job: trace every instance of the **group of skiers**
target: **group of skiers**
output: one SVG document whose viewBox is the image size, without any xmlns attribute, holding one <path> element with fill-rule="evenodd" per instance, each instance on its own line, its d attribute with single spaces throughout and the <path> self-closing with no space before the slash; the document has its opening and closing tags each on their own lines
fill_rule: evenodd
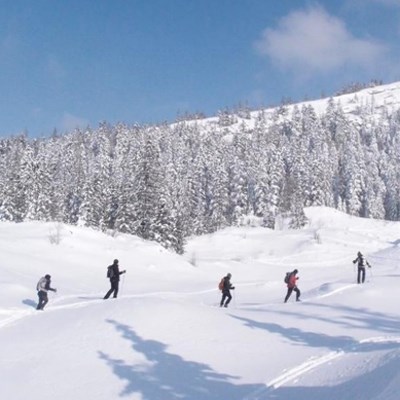
<svg viewBox="0 0 400 400">
<path fill-rule="evenodd" d="M 288 272 L 284 282 L 287 284 L 287 291 L 286 295 L 284 299 L 284 304 L 288 301 L 293 291 L 296 293 L 296 302 L 300 301 L 301 292 L 297 285 L 298 278 L 298 270 L 294 269 L 292 272 Z M 222 297 L 220 303 L 220 307 L 227 307 L 230 302 L 232 298 L 230 291 L 235 289 L 230 280 L 232 276 L 230 272 L 220 281 L 219 288 L 222 293 Z M 358 268 L 357 271 L 357 283 L 360 284 L 365 282 L 366 270 L 366 266 L 371 269 L 371 265 L 368 262 L 363 254 L 359 251 L 357 254 L 357 258 L 352 262 L 355 264 L 357 263 Z"/>
<path fill-rule="evenodd" d="M 119 262 L 116 258 L 107 269 L 107 276 L 110 281 L 111 287 L 104 297 L 107 300 L 112 294 L 114 299 L 118 297 L 120 276 L 126 272 L 126 270 L 119 271 Z M 51 287 L 51 276 L 48 274 L 41 278 L 37 284 L 38 301 L 37 310 L 43 310 L 48 302 L 48 291 L 57 292 L 57 289 Z M 232 273 L 228 273 L 220 282 L 219 287 L 222 293 L 222 297 L 219 306 L 227 308 L 232 299 L 232 295 L 230 291 L 235 289 L 231 282 Z M 298 277 L 298 270 L 296 269 L 286 275 L 285 281 L 287 284 L 287 292 L 284 300 L 284 304 L 288 301 L 293 291 L 296 293 L 296 302 L 300 301 L 300 297 L 301 293 L 297 285 Z M 360 250 L 357 254 L 357 258 L 352 262 L 358 266 L 357 279 L 358 284 L 365 282 L 366 266 L 372 268 Z"/>
<path fill-rule="evenodd" d="M 126 273 L 126 270 L 119 271 L 119 263 L 118 259 L 115 259 L 112 265 L 108 266 L 107 271 L 107 276 L 110 281 L 111 287 L 104 297 L 104 299 L 108 299 L 113 293 L 113 298 L 117 298 L 119 290 L 120 275 Z M 51 287 L 51 275 L 47 274 L 39 280 L 37 284 L 37 292 L 39 300 L 36 310 L 43 310 L 45 306 L 48 302 L 48 291 L 57 292 L 57 289 Z"/>
<path fill-rule="evenodd" d="M 223 277 L 219 284 L 219 288 L 222 293 L 222 297 L 220 303 L 220 307 L 224 307 L 227 308 L 229 304 L 232 299 L 232 295 L 230 291 L 235 289 L 231 282 L 232 273 L 228 273 L 225 277 Z M 297 277 L 298 270 L 296 269 L 287 274 L 287 279 L 284 280 L 287 282 L 287 293 L 284 302 L 286 303 L 290 297 L 293 291 L 296 292 L 296 301 L 300 301 L 300 297 L 301 293 L 297 285 L 297 281 L 300 277 Z"/>
</svg>

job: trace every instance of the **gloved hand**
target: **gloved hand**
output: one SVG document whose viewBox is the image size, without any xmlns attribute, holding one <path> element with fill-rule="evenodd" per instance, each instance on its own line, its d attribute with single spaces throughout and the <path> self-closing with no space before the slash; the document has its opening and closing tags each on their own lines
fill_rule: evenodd
<svg viewBox="0 0 400 400">
<path fill-rule="evenodd" d="M 232 290 L 236 289 L 234 288 L 236 287 L 231 287 Z"/>
</svg>

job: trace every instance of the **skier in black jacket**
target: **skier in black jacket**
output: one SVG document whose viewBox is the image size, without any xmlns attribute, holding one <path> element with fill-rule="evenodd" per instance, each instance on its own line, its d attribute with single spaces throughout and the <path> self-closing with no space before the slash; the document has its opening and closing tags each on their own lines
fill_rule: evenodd
<svg viewBox="0 0 400 400">
<path fill-rule="evenodd" d="M 120 271 L 119 270 L 119 264 L 118 266 L 119 260 L 115 259 L 112 265 L 111 264 L 108 268 L 109 273 L 108 274 L 110 280 L 111 286 L 110 290 L 108 291 L 104 297 L 104 299 L 108 299 L 113 292 L 113 298 L 117 298 L 119 287 L 120 275 L 126 273 L 126 270 Z"/>
<path fill-rule="evenodd" d="M 228 307 L 228 305 L 232 298 L 232 294 L 231 296 L 230 290 L 234 290 L 236 288 L 231 284 L 230 280 L 232 275 L 229 272 L 223 279 L 222 298 L 221 297 L 220 307 L 225 306 L 223 307 Z"/>
<path fill-rule="evenodd" d="M 56 289 L 51 287 L 51 276 L 48 274 L 41 278 L 40 279 L 37 284 L 37 288 L 39 300 L 36 310 L 43 310 L 45 306 L 48 302 L 48 291 L 52 291 L 56 292 L 57 290 Z"/>
<path fill-rule="evenodd" d="M 365 266 L 368 266 L 368 268 L 371 268 L 371 266 L 366 259 L 363 254 L 359 251 L 357 254 L 357 259 L 353 260 L 353 264 L 357 263 L 358 265 L 357 282 L 358 284 L 366 282 L 365 281 L 365 277 L 366 273 Z"/>
</svg>

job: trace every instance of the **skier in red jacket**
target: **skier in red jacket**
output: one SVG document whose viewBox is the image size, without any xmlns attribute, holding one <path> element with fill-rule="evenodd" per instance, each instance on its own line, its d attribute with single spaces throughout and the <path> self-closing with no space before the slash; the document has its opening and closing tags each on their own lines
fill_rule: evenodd
<svg viewBox="0 0 400 400">
<path fill-rule="evenodd" d="M 293 291 L 297 292 L 296 293 L 296 301 L 300 301 L 300 291 L 297 286 L 297 280 L 300 278 L 296 276 L 298 272 L 298 270 L 296 269 L 290 274 L 287 285 L 288 291 L 287 289 L 287 294 L 284 301 L 286 303 L 290 297 Z"/>
</svg>

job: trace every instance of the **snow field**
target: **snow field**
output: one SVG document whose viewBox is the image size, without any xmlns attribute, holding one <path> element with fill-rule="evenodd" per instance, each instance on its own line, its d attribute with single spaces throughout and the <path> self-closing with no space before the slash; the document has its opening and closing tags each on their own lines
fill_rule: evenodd
<svg viewBox="0 0 400 400">
<path fill-rule="evenodd" d="M 47 237 L 53 225 L 40 223 L 2 224 L 0 228 L 1 273 L 0 340 L 3 345 L 0 367 L 0 390 L 2 397 L 17 400 L 54 400 L 72 398 L 79 400 L 120 398 L 155 400 L 183 399 L 204 400 L 242 399 L 351 400 L 397 400 L 400 387 L 399 361 L 400 349 L 398 294 L 400 224 L 354 218 L 326 208 L 311 208 L 306 210 L 311 226 L 299 231 L 274 231 L 252 227 L 232 228 L 191 240 L 183 257 L 137 238 L 121 235 L 113 238 L 92 230 L 76 227 L 63 227 L 60 245 L 51 244 Z M 122 267 L 128 271 L 121 282 L 119 299 L 102 300 L 107 289 L 106 267 L 117 257 Z M 49 293 L 50 300 L 44 312 L 36 312 L 36 281 L 46 273 L 50 273 L 58 294 Z M 283 279 L 285 271 L 299 269 L 302 303 L 294 303 L 294 294 L 287 304 L 282 304 L 286 291 Z M 231 271 L 234 297 L 228 309 L 219 308 L 218 280 Z M 355 268 L 352 263 L 358 250 L 363 251 L 372 265 L 364 285 L 355 284 Z"/>
</svg>

